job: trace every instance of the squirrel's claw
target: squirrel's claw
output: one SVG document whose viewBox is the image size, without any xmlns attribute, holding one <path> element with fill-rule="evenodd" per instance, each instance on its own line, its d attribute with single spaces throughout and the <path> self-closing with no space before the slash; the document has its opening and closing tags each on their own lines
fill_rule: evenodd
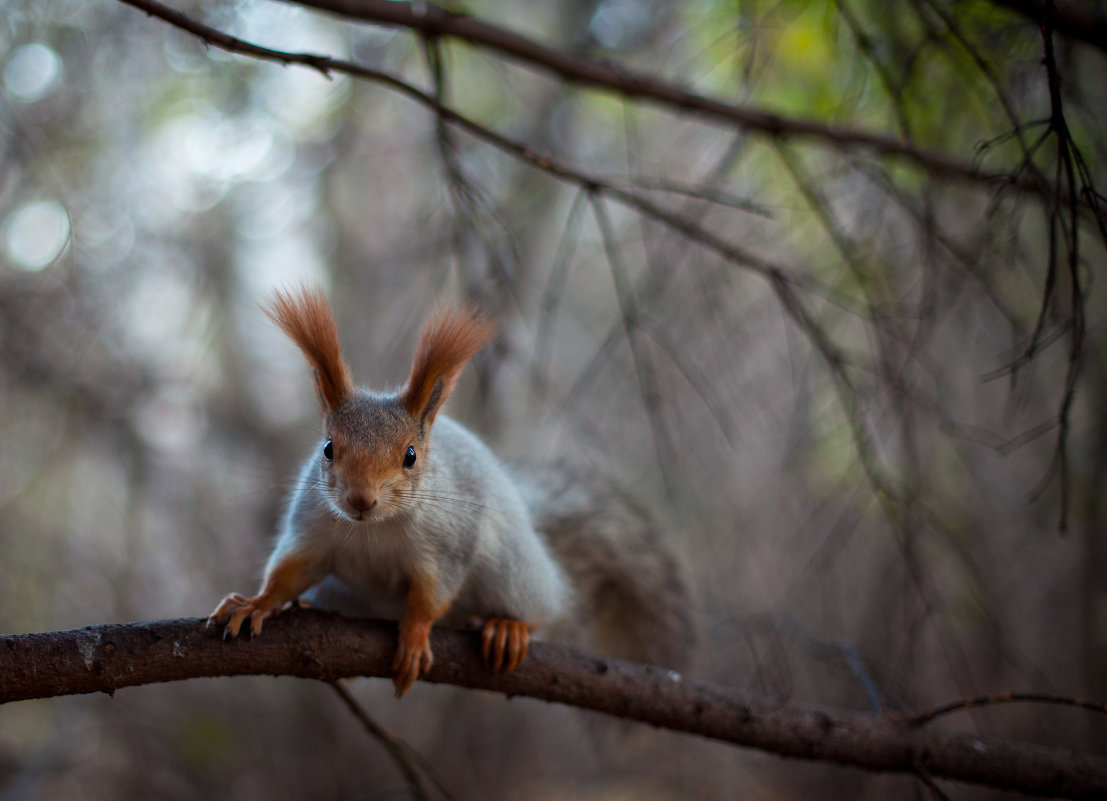
<svg viewBox="0 0 1107 801">
<path fill-rule="evenodd" d="M 223 640 L 237 637 L 243 623 L 249 617 L 252 636 L 261 635 L 263 621 L 273 613 L 274 608 L 265 597 L 260 595 L 249 599 L 238 593 L 232 593 L 225 597 L 209 617 L 207 622 L 208 626 L 225 622 L 223 633 Z"/>
<path fill-rule="evenodd" d="M 433 657 L 428 638 L 424 637 L 421 642 L 413 639 L 409 642 L 407 638 L 401 637 L 393 663 L 393 680 L 396 698 L 401 698 L 410 688 L 419 676 L 429 671 L 433 663 Z"/>
<path fill-rule="evenodd" d="M 495 672 L 512 672 L 525 657 L 529 646 L 529 627 L 524 621 L 494 618 L 486 621 L 482 633 L 482 654 L 485 661 Z"/>
</svg>

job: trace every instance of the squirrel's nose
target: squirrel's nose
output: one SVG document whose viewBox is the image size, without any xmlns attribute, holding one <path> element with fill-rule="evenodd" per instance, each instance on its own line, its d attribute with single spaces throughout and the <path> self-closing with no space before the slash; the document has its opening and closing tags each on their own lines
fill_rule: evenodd
<svg viewBox="0 0 1107 801">
<path fill-rule="evenodd" d="M 351 508 L 359 512 L 366 512 L 377 506 L 377 499 L 366 493 L 362 492 L 351 492 L 347 494 L 346 499 Z"/>
</svg>

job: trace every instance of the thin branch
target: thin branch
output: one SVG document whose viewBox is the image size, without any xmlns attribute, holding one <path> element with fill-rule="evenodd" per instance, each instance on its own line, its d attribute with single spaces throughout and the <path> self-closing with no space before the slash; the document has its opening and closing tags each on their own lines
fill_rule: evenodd
<svg viewBox="0 0 1107 801">
<path fill-rule="evenodd" d="M 328 56 L 304 53 L 292 53 L 263 47 L 227 34 L 198 22 L 178 11 L 155 0 L 119 0 L 125 4 L 130 5 L 201 38 L 206 42 L 217 46 L 230 52 L 276 62 L 286 65 L 296 63 L 316 70 L 326 77 L 330 77 L 331 71 L 344 71 Z"/>
<path fill-rule="evenodd" d="M 1107 15 L 1102 13 L 1102 6 L 1092 3 L 1067 2 L 1055 0 L 991 0 L 994 4 L 1004 7 L 1030 18 L 1039 23 L 1043 22 L 1047 15 L 1051 16 L 1053 29 L 1062 36 L 1080 41 L 1107 52 Z"/>
<path fill-rule="evenodd" d="M 641 323 L 641 317 L 636 296 L 619 254 L 614 230 L 602 201 L 594 193 L 589 196 L 594 217 L 598 226 L 619 306 L 623 329 L 627 340 L 643 404 L 654 441 L 658 470 L 667 491 L 670 495 L 675 491 L 676 484 L 671 472 L 675 450 L 667 429 L 662 411 L 661 396 L 652 363 L 642 348 L 638 335 Z"/>
<path fill-rule="evenodd" d="M 613 63 L 559 50 L 465 14 L 447 11 L 431 3 L 390 0 L 286 0 L 364 22 L 407 28 L 432 36 L 456 38 L 490 49 L 533 68 L 551 73 L 568 82 L 598 89 L 612 91 L 630 99 L 652 101 L 662 106 L 738 126 L 773 137 L 793 137 L 819 141 L 834 147 L 849 149 L 858 147 L 911 162 L 931 173 L 975 182 L 1008 181 L 1007 175 L 999 173 L 987 173 L 939 152 L 915 146 L 894 137 L 827 124 L 818 121 L 784 117 L 749 106 L 731 104 L 704 96 L 657 77 L 633 71 Z M 121 0 L 136 5 L 146 5 L 146 0 Z M 1032 183 L 1024 182 L 1022 187 L 1039 191 Z"/>
<path fill-rule="evenodd" d="M 371 736 L 385 748 L 407 781 L 414 796 L 421 801 L 430 801 L 413 761 L 418 760 L 425 771 L 430 767 L 418 755 L 410 745 L 386 731 L 374 721 L 350 693 L 335 680 L 326 681 L 342 702 Z M 447 798 L 451 797 L 442 784 L 435 780 L 440 790 Z"/>
<path fill-rule="evenodd" d="M 392 75 L 352 62 L 320 55 L 273 50 L 248 43 L 209 27 L 152 0 L 120 0 L 193 34 L 205 41 L 229 51 L 283 64 L 296 63 L 311 67 L 326 75 L 339 72 L 384 85 L 431 110 L 442 119 L 506 154 L 522 160 L 547 174 L 591 192 L 601 192 L 650 219 L 664 224 L 732 263 L 768 278 L 778 277 L 795 282 L 796 278 L 787 278 L 782 268 L 716 236 L 691 219 L 673 214 L 640 195 L 606 183 L 601 178 L 576 169 L 526 145 L 479 124 L 439 102 L 435 97 Z"/>
<path fill-rule="evenodd" d="M 656 179 L 639 176 L 631 176 L 623 178 L 610 176 L 604 179 L 604 184 L 630 186 L 639 189 L 668 193 L 733 209 L 771 220 L 775 216 L 771 209 L 755 201 L 728 193 L 713 187 L 697 187 L 687 186 L 675 181 Z"/>
<path fill-rule="evenodd" d="M 585 191 L 578 191 L 567 214 L 548 279 L 542 292 L 539 305 L 535 339 L 535 352 L 532 363 L 531 386 L 535 393 L 546 384 L 548 367 L 550 362 L 558 307 L 562 300 L 569 277 L 570 269 L 578 239 L 570 234 L 575 233 L 578 220 L 588 195 Z"/>
<path fill-rule="evenodd" d="M 509 675 L 491 673 L 481 660 L 477 634 L 435 628 L 430 637 L 436 658 L 425 680 L 561 703 L 791 757 L 913 775 L 923 768 L 929 776 L 1040 795 L 1087 799 L 1107 797 L 1107 757 L 919 726 L 881 716 L 813 708 L 793 708 L 647 666 L 600 658 L 558 645 L 534 643 L 526 661 Z M 242 675 L 288 675 L 329 681 L 352 676 L 389 677 L 397 639 L 395 623 L 346 619 L 329 612 L 296 609 L 271 621 L 259 639 L 225 641 L 199 618 L 92 626 L 72 631 L 0 636 L 0 703 L 91 692 L 113 693 L 125 687 L 202 677 Z"/>
<path fill-rule="evenodd" d="M 1060 503 L 1059 529 L 1062 534 L 1067 532 L 1070 502 L 1069 456 L 1068 449 L 1071 412 L 1084 354 L 1085 321 L 1084 314 L 1085 297 L 1079 269 L 1078 193 L 1073 156 L 1079 152 L 1072 138 L 1064 115 L 1060 81 L 1053 48 L 1053 34 L 1057 13 L 1054 2 L 1046 5 L 1041 27 L 1044 49 L 1043 64 L 1046 70 L 1051 109 L 1050 130 L 1057 140 L 1058 156 L 1055 181 L 1055 198 L 1049 221 L 1049 246 L 1046 288 L 1043 293 L 1043 306 L 1032 343 L 1039 337 L 1048 305 L 1053 301 L 1055 282 L 1058 271 L 1058 251 L 1061 240 L 1067 244 L 1067 270 L 1070 283 L 1070 318 L 1066 326 L 1069 331 L 1069 351 L 1064 390 L 1058 416 L 1058 433 L 1054 456 L 1047 478 L 1051 479 L 1055 467 L 1059 482 Z M 1064 230 L 1064 215 L 1067 207 L 1069 217 L 1069 230 Z M 1067 183 L 1067 197 L 1063 197 L 1061 187 Z"/>
<path fill-rule="evenodd" d="M 470 264 L 468 241 L 474 236 L 487 254 L 494 279 L 514 295 L 511 270 L 520 260 L 509 228 L 493 200 L 465 171 L 450 119 L 439 112 L 435 120 L 435 135 L 438 153 L 454 210 L 453 236 L 455 257 L 458 261 L 461 282 L 466 292 L 477 300 L 484 291 L 484 276 L 477 275 Z M 423 40 L 423 50 L 433 82 L 436 109 L 447 108 L 448 86 L 444 52 L 439 38 L 427 36 Z M 505 244 L 502 248 L 497 242 L 497 238 Z"/>
<path fill-rule="evenodd" d="M 694 364 L 690 354 L 673 340 L 663 326 L 655 325 L 642 325 L 639 330 L 651 339 L 669 359 L 703 404 L 729 447 L 735 448 L 737 444 L 735 428 L 722 397 L 700 368 Z"/>
<path fill-rule="evenodd" d="M 990 85 L 1012 128 L 1010 135 L 1017 141 L 1023 153 L 1027 154 L 1027 147 L 1022 136 L 1022 130 L 1025 126 L 1020 121 L 1012 102 L 1003 88 L 998 76 L 990 63 L 971 42 L 949 12 L 934 0 L 922 0 L 923 4 L 940 20 L 953 39 L 967 54 Z"/>
<path fill-rule="evenodd" d="M 927 788 L 931 793 L 932 796 L 940 801 L 950 801 L 949 797 L 936 783 L 924 766 L 919 765 L 916 769 L 916 774 L 919 779 Z"/>
<path fill-rule="evenodd" d="M 871 65 L 883 87 L 885 95 L 892 109 L 900 132 L 909 144 L 913 144 L 910 125 L 903 100 L 905 86 L 893 77 L 888 67 L 881 59 L 877 52 L 873 40 L 863 29 L 859 20 L 846 0 L 835 0 L 839 14 L 846 24 L 860 52 Z"/>
<path fill-rule="evenodd" d="M 684 112 L 690 112 L 773 137 L 789 137 L 813 140 L 842 149 L 868 149 L 880 155 L 901 158 L 933 174 L 973 182 L 1011 184 L 1011 178 L 1003 172 L 987 172 L 972 165 L 882 134 L 851 129 L 815 121 L 784 117 L 748 106 L 730 104 L 700 95 L 656 77 L 636 73 L 611 63 L 563 52 L 464 14 L 452 13 L 427 2 L 401 2 L 397 0 L 286 0 L 361 21 L 410 29 L 431 37 L 452 37 L 491 49 L 516 60 L 554 74 L 566 81 L 613 92 L 635 100 L 647 100 Z M 286 63 L 302 63 L 326 74 L 329 70 L 347 71 L 348 62 L 316 55 L 281 52 L 260 47 L 217 32 L 154 0 L 120 0 L 233 52 Z M 1019 188 L 1039 195 L 1047 190 L 1023 176 L 1014 181 Z"/>
<path fill-rule="evenodd" d="M 955 712 L 980 707 L 1011 703 L 1033 703 L 1065 706 L 1107 715 L 1107 704 L 1071 697 L 1037 693 L 1004 693 L 971 698 L 949 703 L 910 718 L 907 723 L 914 726 L 921 726 L 929 723 L 939 717 Z"/>
</svg>

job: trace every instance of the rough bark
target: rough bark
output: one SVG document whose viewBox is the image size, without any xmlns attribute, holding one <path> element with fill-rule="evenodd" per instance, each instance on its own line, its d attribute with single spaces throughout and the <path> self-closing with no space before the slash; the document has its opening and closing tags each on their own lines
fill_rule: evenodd
<svg viewBox="0 0 1107 801">
<path fill-rule="evenodd" d="M 600 658 L 557 645 L 536 642 L 523 665 L 509 675 L 493 675 L 480 660 L 478 635 L 437 629 L 431 634 L 436 663 L 425 680 L 562 703 L 792 757 L 833 762 L 872 770 L 913 773 L 1041 795 L 1091 799 L 1107 797 L 1107 758 L 921 726 L 884 716 L 784 706 L 651 667 Z M 0 703 L 72 694 L 115 691 L 128 686 L 192 678 L 257 674 L 287 675 L 326 680 L 356 676 L 389 676 L 396 642 L 395 623 L 350 620 L 315 610 L 298 610 L 270 621 L 259 639 L 225 641 L 200 618 L 92 626 L 72 631 L 0 636 Z"/>
</svg>

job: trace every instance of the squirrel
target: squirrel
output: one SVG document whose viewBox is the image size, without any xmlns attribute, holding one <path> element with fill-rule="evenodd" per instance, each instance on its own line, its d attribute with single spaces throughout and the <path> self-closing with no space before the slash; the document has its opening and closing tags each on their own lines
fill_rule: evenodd
<svg viewBox="0 0 1107 801">
<path fill-rule="evenodd" d="M 322 290 L 303 287 L 292 293 L 278 291 L 263 310 L 301 350 L 311 369 L 326 431 L 295 483 L 257 595 L 228 594 L 209 616 L 209 625 L 224 624 L 223 638 L 235 638 L 248 618 L 253 636 L 260 635 L 265 620 L 297 598 L 345 613 L 399 620 L 399 642 L 392 668 L 396 695 L 401 698 L 434 663 L 428 635 L 433 625 L 480 626 L 483 659 L 494 672 L 514 670 L 526 655 L 533 629 L 559 625 L 572 640 L 582 620 L 595 632 L 596 646 L 618 656 L 680 667 L 689 655 L 693 639 L 687 590 L 674 556 L 663 547 L 648 515 L 622 494 L 570 467 L 545 467 L 511 471 L 469 430 L 440 412 L 466 363 L 494 337 L 495 323 L 473 310 L 437 312 L 422 330 L 407 383 L 398 392 L 380 393 L 356 386 L 341 352 L 335 319 Z"/>
</svg>

